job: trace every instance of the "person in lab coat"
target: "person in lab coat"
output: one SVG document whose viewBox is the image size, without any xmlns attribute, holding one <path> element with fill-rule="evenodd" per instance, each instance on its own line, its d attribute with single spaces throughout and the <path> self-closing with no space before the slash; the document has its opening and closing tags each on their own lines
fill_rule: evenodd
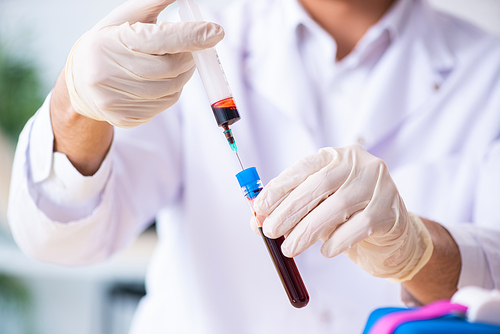
<svg viewBox="0 0 500 334">
<path fill-rule="evenodd" d="M 500 40 L 456 18 L 432 10 L 424 0 L 374 1 L 267 0 L 237 1 L 213 19 L 225 28 L 226 37 L 217 47 L 242 118 L 232 127 L 244 166 L 256 166 L 266 187 L 255 204 L 268 236 L 289 235 L 282 251 L 295 258 L 311 297 L 308 307 L 298 310 L 290 306 L 261 239 L 248 230 L 249 210 L 234 178 L 240 167 L 213 118 L 198 76 L 191 77 L 195 67 L 189 53 L 216 45 L 225 33 L 214 23 L 156 23 L 156 17 L 172 0 L 131 0 L 116 9 L 76 43 L 51 94 L 20 136 L 15 159 L 9 205 L 9 219 L 15 239 L 25 253 L 40 260 L 68 265 L 83 265 L 102 261 L 127 245 L 156 218 L 159 241 L 148 272 L 146 297 L 141 301 L 132 328 L 132 333 L 360 333 L 370 310 L 385 305 L 424 303 L 451 296 L 458 286 L 500 287 Z"/>
</svg>

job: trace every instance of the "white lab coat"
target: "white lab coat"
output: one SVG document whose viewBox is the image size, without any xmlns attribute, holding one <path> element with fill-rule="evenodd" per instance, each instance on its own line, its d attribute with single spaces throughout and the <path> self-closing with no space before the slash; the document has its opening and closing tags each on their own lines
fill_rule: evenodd
<svg viewBox="0 0 500 334">
<path fill-rule="evenodd" d="M 186 87 L 178 104 L 149 123 L 132 130 L 116 129 L 113 146 L 107 158 L 110 174 L 105 176 L 105 188 L 99 194 L 97 207 L 83 218 L 68 222 L 57 222 L 53 215 L 40 209 L 45 199 L 37 184 L 50 175 L 51 136 L 42 129 L 48 127 L 48 105 L 43 106 L 34 120 L 29 123 L 21 136 L 16 155 L 10 206 L 10 221 L 15 238 L 24 251 L 39 259 L 66 264 L 90 263 L 102 260 L 131 241 L 157 213 L 159 241 L 147 278 L 148 295 L 141 304 L 133 328 L 133 333 L 359 333 L 370 311 L 377 307 L 400 304 L 399 286 L 368 275 L 342 255 L 332 259 L 322 258 L 317 244 L 295 259 L 311 296 L 310 305 L 298 311 L 290 306 L 262 240 L 249 230 L 250 213 L 234 176 L 239 170 L 238 162 L 215 123 L 199 80 L 196 76 Z M 403 34 L 382 56 L 368 80 L 360 104 L 360 118 L 354 136 L 341 144 L 360 142 L 366 150 L 386 161 L 409 211 L 447 225 L 460 246 L 463 262 L 460 285 L 475 284 L 491 288 L 500 286 L 500 215 L 500 40 L 455 19 L 432 11 L 426 4 L 416 0 L 412 0 L 412 15 Z M 314 105 L 314 94 L 294 43 L 286 29 L 279 0 L 256 0 L 236 3 L 219 19 L 228 34 L 218 48 L 242 118 L 233 128 L 243 163 L 247 166 L 256 166 L 265 184 L 302 156 L 318 151 L 320 147 L 340 143 L 324 143 Z M 46 149 L 30 152 L 34 139 L 46 142 Z"/>
</svg>

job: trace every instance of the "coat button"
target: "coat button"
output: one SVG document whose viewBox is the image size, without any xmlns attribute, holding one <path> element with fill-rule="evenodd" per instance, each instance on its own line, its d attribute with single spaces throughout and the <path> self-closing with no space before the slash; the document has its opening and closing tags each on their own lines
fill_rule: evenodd
<svg viewBox="0 0 500 334">
<path fill-rule="evenodd" d="M 365 139 L 363 137 L 359 137 L 357 138 L 357 142 L 360 146 L 361 145 L 365 144 Z"/>
</svg>

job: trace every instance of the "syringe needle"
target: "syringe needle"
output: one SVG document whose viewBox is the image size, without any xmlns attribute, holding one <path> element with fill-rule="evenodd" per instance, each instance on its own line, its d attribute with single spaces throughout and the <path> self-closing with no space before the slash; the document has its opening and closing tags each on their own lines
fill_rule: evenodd
<svg viewBox="0 0 500 334">
<path fill-rule="evenodd" d="M 235 152 L 238 160 L 242 169 L 243 171 L 244 169 L 244 168 L 240 158 L 237 152 Z"/>
</svg>

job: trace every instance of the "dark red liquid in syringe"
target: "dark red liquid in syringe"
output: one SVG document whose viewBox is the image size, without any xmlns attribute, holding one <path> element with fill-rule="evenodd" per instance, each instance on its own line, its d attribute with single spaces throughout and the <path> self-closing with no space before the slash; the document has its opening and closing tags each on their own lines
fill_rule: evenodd
<svg viewBox="0 0 500 334">
<path fill-rule="evenodd" d="M 217 122 L 218 126 L 226 125 L 227 126 L 231 125 L 240 119 L 240 117 L 233 98 L 226 98 L 211 105 L 212 110 Z"/>
<path fill-rule="evenodd" d="M 301 308 L 307 305 L 309 301 L 309 296 L 293 258 L 289 258 L 283 255 L 281 251 L 281 246 L 285 239 L 282 235 L 279 239 L 270 239 L 264 235 L 261 227 L 259 227 L 260 232 L 270 254 L 275 266 L 292 306 L 297 308 Z"/>
</svg>

